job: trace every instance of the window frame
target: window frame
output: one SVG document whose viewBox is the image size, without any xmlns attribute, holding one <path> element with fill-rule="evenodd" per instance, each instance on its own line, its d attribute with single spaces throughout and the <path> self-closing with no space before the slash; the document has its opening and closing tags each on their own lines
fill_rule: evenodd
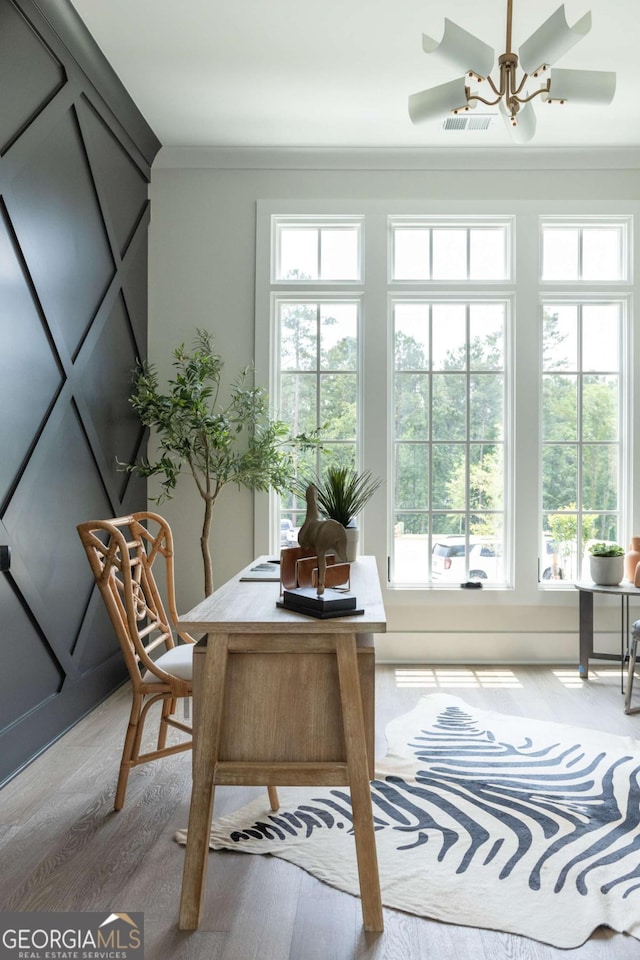
<svg viewBox="0 0 640 960">
<path fill-rule="evenodd" d="M 573 284 L 564 283 L 564 287 L 573 286 L 573 291 L 564 290 L 560 293 L 546 287 L 540 291 L 539 304 L 540 341 L 539 376 L 539 405 L 540 433 L 538 462 L 539 472 L 539 537 L 541 546 L 544 533 L 544 515 L 563 511 L 544 509 L 543 498 L 543 452 L 546 445 L 543 434 L 543 387 L 544 377 L 552 372 L 544 369 L 543 362 L 543 330 L 545 307 L 562 305 L 575 306 L 578 310 L 582 324 L 582 311 L 585 306 L 601 304 L 617 304 L 619 308 L 618 379 L 619 383 L 618 400 L 618 438 L 615 442 L 618 447 L 618 508 L 614 511 L 603 511 L 582 506 L 578 514 L 601 513 L 616 513 L 618 518 L 619 542 L 628 526 L 631 513 L 630 492 L 632 459 L 629 440 L 631 428 L 632 376 L 631 331 L 630 317 L 632 304 L 630 293 L 610 290 L 608 296 L 603 292 L 588 291 Z M 580 430 L 574 444 L 578 451 L 577 464 L 577 493 L 581 501 L 583 491 L 580 486 L 583 459 L 582 450 L 592 442 L 583 440 Z M 539 583 L 542 588 L 551 591 L 562 589 L 565 585 L 563 581 L 544 581 L 542 577 L 544 558 L 539 555 Z M 582 368 L 582 358 L 578 357 L 577 369 L 568 372 L 578 377 L 578 399 L 582 392 L 579 383 L 591 373 Z M 582 572 L 579 568 L 571 581 L 582 578 Z M 609 280 L 607 287 L 614 286 Z M 578 412 L 578 427 L 581 418 Z"/>
<path fill-rule="evenodd" d="M 388 236 L 387 281 L 390 286 L 398 284 L 417 286 L 426 284 L 432 287 L 445 287 L 449 288 L 478 286 L 511 286 L 515 281 L 515 217 L 508 215 L 458 215 L 454 216 L 396 215 L 390 214 L 388 218 Z M 503 227 L 505 232 L 505 276 L 501 278 L 486 279 L 470 278 L 432 278 L 433 253 L 432 233 L 434 229 L 467 229 L 467 275 L 470 267 L 470 233 L 472 229 L 492 228 Z M 430 233 L 429 255 L 430 269 L 428 278 L 398 278 L 394 277 L 395 253 L 395 228 L 414 229 L 428 229 Z"/>
<path fill-rule="evenodd" d="M 271 216 L 271 239 L 270 276 L 272 287 L 305 287 L 310 285 L 318 287 L 357 286 L 364 284 L 364 216 L 335 215 L 306 216 L 300 215 Z M 282 230 L 288 227 L 302 229 L 306 228 L 317 229 L 319 234 L 318 253 L 318 276 L 314 278 L 282 278 L 277 275 L 277 270 L 280 263 L 281 239 Z M 322 255 L 321 232 L 323 228 L 343 229 L 356 228 L 357 252 L 356 256 L 358 275 L 354 278 L 321 278 Z"/>
<path fill-rule="evenodd" d="M 503 380 L 503 437 L 501 441 L 503 452 L 503 508 L 500 512 L 502 517 L 502 551 L 504 575 L 502 580 L 489 582 L 486 589 L 513 590 L 513 521 L 512 514 L 513 492 L 513 349 L 514 295 L 510 285 L 503 284 L 501 289 L 479 293 L 467 286 L 456 291 L 424 288 L 419 295 L 416 290 L 401 293 L 390 290 L 388 296 L 389 352 L 389 402 L 391 410 L 388 425 L 390 452 L 389 492 L 390 510 L 389 518 L 388 575 L 390 587 L 396 589 L 436 589 L 445 591 L 459 588 L 459 583 L 434 580 L 432 576 L 433 542 L 446 535 L 433 532 L 432 516 L 444 513 L 439 509 L 434 509 L 430 498 L 428 509 L 413 511 L 396 506 L 394 496 L 397 447 L 402 442 L 396 439 L 394 425 L 395 383 L 398 372 L 395 365 L 394 336 L 395 306 L 399 303 L 425 303 L 431 315 L 432 305 L 447 303 L 464 305 L 467 324 L 469 308 L 475 304 L 502 304 L 504 309 L 503 348 L 503 366 L 501 372 Z M 403 513 L 423 513 L 428 519 L 429 533 L 425 535 L 428 546 L 427 566 L 429 579 L 417 581 L 395 580 L 395 515 Z M 470 412 L 467 404 L 467 436 L 461 443 L 467 452 L 467 485 L 469 465 L 468 453 L 474 442 L 468 434 Z M 443 441 L 433 441 L 430 416 L 429 436 L 425 443 L 430 451 Z M 459 372 L 466 377 L 468 387 L 469 379 L 476 370 L 469 368 L 468 359 L 464 369 Z M 423 375 L 431 378 L 434 372 L 430 355 L 428 365 Z M 431 455 L 430 458 L 428 489 L 432 491 Z M 467 500 L 464 515 L 472 511 Z M 429 385 L 430 400 L 433 391 Z M 452 510 L 453 515 L 462 511 Z"/>
<path fill-rule="evenodd" d="M 280 312 L 279 307 L 283 304 L 301 304 L 306 303 L 321 307 L 325 304 L 338 303 L 354 304 L 356 308 L 356 329 L 357 347 L 356 364 L 353 370 L 349 369 L 332 371 L 339 374 L 356 375 L 356 427 L 354 440 L 338 440 L 334 438 L 327 438 L 327 446 L 345 444 L 354 445 L 356 453 L 356 465 L 361 468 L 361 458 L 357 455 L 362 446 L 362 330 L 363 296 L 362 292 L 350 291 L 329 291 L 325 289 L 316 290 L 306 287 L 304 291 L 273 291 L 271 297 L 271 314 L 274 327 L 273 341 L 279 355 L 280 334 L 279 321 Z M 292 371 L 283 370 L 273 350 L 273 387 L 271 392 L 272 404 L 278 413 L 282 403 L 280 374 Z M 318 387 L 316 397 L 316 424 L 320 422 L 321 377 L 329 371 L 316 364 L 313 369 L 305 372 L 310 376 L 314 376 Z M 317 350 L 319 355 L 320 343 L 318 342 Z"/>
<path fill-rule="evenodd" d="M 549 511 L 543 509 L 543 381 L 542 335 L 545 305 L 571 303 L 581 306 L 602 302 L 615 302 L 620 304 L 619 378 L 620 386 L 618 401 L 619 448 L 618 461 L 618 527 L 620 534 L 627 529 L 632 512 L 631 489 L 633 454 L 631 432 L 634 359 L 631 332 L 633 273 L 633 215 L 623 214 L 538 215 L 538 286 L 540 338 L 539 369 L 539 392 L 538 515 L 539 545 L 538 576 L 540 588 L 551 592 L 562 589 L 563 581 L 542 581 L 544 559 L 540 554 L 544 531 L 544 517 Z M 620 261 L 620 277 L 615 279 L 586 279 L 582 277 L 582 241 L 584 229 L 613 227 L 621 230 Z M 570 279 L 565 278 L 543 279 L 544 229 L 560 228 L 575 228 L 579 230 L 578 266 L 578 278 Z M 576 441 L 579 452 L 583 449 L 581 436 Z M 584 376 L 580 361 L 580 377 Z M 580 514 L 591 512 L 582 508 Z"/>
<path fill-rule="evenodd" d="M 473 591 L 473 606 L 496 610 L 536 604 L 551 609 L 573 605 L 574 584 L 565 581 L 556 591 L 538 580 L 540 515 L 539 449 L 541 376 L 540 359 L 540 293 L 549 293 L 556 300 L 566 292 L 576 295 L 575 285 L 541 281 L 540 221 L 598 223 L 614 220 L 628 223 L 629 276 L 619 291 L 628 301 L 627 341 L 629 378 L 623 386 L 629 418 L 624 439 L 625 479 L 630 518 L 640 517 L 640 485 L 631 486 L 631 475 L 640 476 L 640 446 L 630 433 L 629 424 L 640 421 L 640 342 L 633 338 L 634 277 L 640 275 L 633 232 L 636 206 L 627 196 L 544 201 L 523 196 L 505 198 L 503 192 L 481 199 L 443 197 L 359 199 L 354 189 L 351 199 L 304 198 L 304 186 L 285 199 L 259 199 L 256 203 L 256 251 L 255 328 L 256 382 L 272 389 L 270 302 L 272 291 L 282 291 L 282 284 L 272 284 L 270 266 L 272 217 L 315 219 L 336 216 L 363 219 L 362 247 L 367 273 L 362 282 L 363 304 L 362 330 L 363 464 L 388 480 L 390 433 L 385 429 L 391 422 L 389 375 L 389 289 L 415 293 L 416 282 L 389 279 L 389 219 L 415 220 L 438 217 L 445 221 L 474 218 L 481 222 L 512 218 L 512 277 L 509 292 L 513 305 L 510 351 L 513 422 L 505 426 L 512 431 L 513 445 L 510 484 L 513 499 L 505 505 L 513 527 L 513 590 Z M 384 576 L 388 561 L 392 510 L 387 482 L 386 497 L 382 487 L 377 496 L 376 509 L 368 509 L 364 552 L 376 555 L 384 594 L 400 619 L 395 629 L 415 631 L 410 611 L 426 595 L 434 610 L 449 610 L 455 595 L 439 586 L 390 586 Z M 254 494 L 254 549 L 258 555 L 279 542 L 278 515 L 271 511 L 269 494 Z M 465 280 L 465 297 L 472 291 L 495 294 L 495 280 L 472 284 Z M 610 281 L 580 284 L 580 298 L 593 291 L 601 298 Z M 440 281 L 434 281 L 433 289 L 447 287 Z M 359 286 L 342 281 L 340 287 Z M 632 377 L 639 386 L 633 389 Z"/>
<path fill-rule="evenodd" d="M 566 286 L 589 287 L 587 286 L 625 287 L 633 283 L 633 219 L 632 215 L 568 216 L 550 216 L 540 215 L 539 220 L 539 259 L 538 282 L 541 288 Z M 614 279 L 586 279 L 581 276 L 583 260 L 583 230 L 598 227 L 612 227 L 621 229 L 620 276 Z M 544 228 L 555 228 L 561 229 L 575 228 L 580 231 L 578 254 L 578 277 L 574 279 L 547 279 L 543 278 L 544 256 Z"/>
</svg>

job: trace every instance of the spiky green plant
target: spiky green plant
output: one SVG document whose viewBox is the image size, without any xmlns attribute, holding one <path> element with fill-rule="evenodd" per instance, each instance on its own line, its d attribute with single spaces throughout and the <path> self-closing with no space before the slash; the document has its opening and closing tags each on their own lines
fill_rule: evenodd
<svg viewBox="0 0 640 960">
<path fill-rule="evenodd" d="M 373 476 L 370 470 L 359 472 L 351 467 L 339 465 L 329 465 L 322 474 L 299 480 L 296 486 L 296 492 L 302 495 L 309 483 L 313 483 L 317 491 L 317 502 L 319 510 L 326 518 L 334 519 L 346 527 L 351 523 L 369 501 L 382 482 L 381 478 Z"/>
</svg>

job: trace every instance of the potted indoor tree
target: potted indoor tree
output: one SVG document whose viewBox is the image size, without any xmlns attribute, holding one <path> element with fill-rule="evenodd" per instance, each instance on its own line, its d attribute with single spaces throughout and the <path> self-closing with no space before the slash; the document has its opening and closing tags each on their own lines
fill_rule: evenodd
<svg viewBox="0 0 640 960">
<path fill-rule="evenodd" d="M 130 464 L 120 463 L 121 468 L 159 480 L 162 493 L 153 499 L 160 503 L 172 496 L 181 475 L 190 475 L 203 502 L 203 521 L 200 542 L 203 561 L 205 596 L 213 593 L 213 566 L 210 548 L 210 539 L 214 509 L 225 485 L 234 483 L 252 490 L 284 492 L 291 488 L 295 474 L 294 454 L 298 450 L 316 448 L 319 442 L 316 434 L 291 436 L 289 426 L 284 422 L 270 417 L 267 395 L 263 388 L 249 385 L 250 367 L 245 368 L 232 383 L 225 403 L 220 398 L 224 360 L 214 352 L 212 338 L 209 332 L 198 330 L 190 353 L 182 343 L 173 353 L 174 378 L 162 390 L 155 366 L 146 363 L 138 368 L 130 401 L 143 423 L 153 431 L 152 443 L 156 446 L 155 457 Z"/>
<path fill-rule="evenodd" d="M 622 581 L 624 574 L 624 548 L 616 544 L 605 542 L 594 542 L 588 548 L 591 578 L 597 585 L 617 585 Z"/>
<path fill-rule="evenodd" d="M 303 495 L 309 482 L 316 486 L 318 508 L 324 518 L 336 520 L 347 529 L 347 561 L 354 562 L 357 556 L 359 533 L 356 523 L 356 518 L 371 498 L 382 482 L 381 478 L 373 476 L 370 470 L 358 471 L 352 467 L 334 464 L 327 466 L 323 473 L 304 480 L 299 480 L 295 491 Z"/>
</svg>

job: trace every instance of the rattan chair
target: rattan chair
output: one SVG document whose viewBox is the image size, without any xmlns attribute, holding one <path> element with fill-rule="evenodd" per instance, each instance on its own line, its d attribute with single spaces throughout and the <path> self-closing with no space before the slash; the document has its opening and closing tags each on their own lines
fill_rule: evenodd
<svg viewBox="0 0 640 960">
<path fill-rule="evenodd" d="M 168 728 L 173 727 L 191 736 L 191 727 L 174 716 L 178 699 L 192 696 L 192 660 L 194 639 L 186 633 L 176 630 L 183 644 L 175 644 L 174 631 L 177 620 L 173 571 L 173 544 L 171 530 L 163 518 L 153 513 L 137 512 L 125 517 L 82 523 L 77 528 L 98 586 L 119 640 L 132 683 L 132 705 L 117 785 L 114 809 L 119 810 L 124 804 L 129 772 L 135 766 L 190 749 L 191 739 L 166 746 Z M 156 749 L 140 753 L 145 720 L 151 707 L 161 701 L 160 723 Z M 167 618 L 152 567 L 159 560 L 164 560 L 167 598 L 171 621 Z"/>
</svg>

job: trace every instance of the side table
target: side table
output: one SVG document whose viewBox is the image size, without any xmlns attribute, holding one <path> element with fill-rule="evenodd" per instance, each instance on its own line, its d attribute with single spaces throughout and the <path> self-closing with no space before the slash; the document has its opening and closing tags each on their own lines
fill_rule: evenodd
<svg viewBox="0 0 640 960">
<path fill-rule="evenodd" d="M 601 585 L 590 582 L 576 582 L 575 586 L 579 592 L 579 673 L 582 678 L 588 679 L 590 659 L 613 660 L 621 663 L 621 692 L 624 692 L 624 664 L 628 651 L 630 623 L 629 600 L 634 597 L 640 599 L 640 589 L 627 582 L 616 585 Z M 595 652 L 593 646 L 593 602 L 594 594 L 603 594 L 621 597 L 620 654 Z"/>
</svg>

